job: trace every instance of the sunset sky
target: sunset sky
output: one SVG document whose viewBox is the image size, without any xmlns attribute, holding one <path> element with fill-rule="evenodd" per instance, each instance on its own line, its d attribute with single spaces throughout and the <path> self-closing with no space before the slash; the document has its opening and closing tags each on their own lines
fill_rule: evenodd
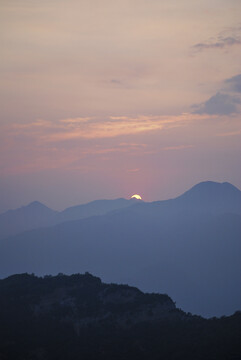
<svg viewBox="0 0 241 360">
<path fill-rule="evenodd" d="M 0 68 L 1 75 L 0 88 L 0 212 L 24 205 L 34 200 L 38 200 L 55 209 L 62 209 L 68 206 L 87 202 L 95 199 L 129 197 L 133 194 L 140 194 L 145 201 L 161 200 L 177 196 L 198 182 L 206 180 L 227 181 L 241 189 L 241 0 L 235 0 L 115 0 L 0 0 L 0 43 L 1 47 Z"/>
</svg>

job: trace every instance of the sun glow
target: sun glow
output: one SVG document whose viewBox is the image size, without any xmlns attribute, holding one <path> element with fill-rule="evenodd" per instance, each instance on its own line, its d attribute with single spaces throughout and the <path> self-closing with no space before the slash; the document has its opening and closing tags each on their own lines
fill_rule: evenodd
<svg viewBox="0 0 241 360">
<path fill-rule="evenodd" d="M 137 194 L 135 194 L 131 196 L 131 200 L 133 198 L 140 200 L 143 198 L 139 195 Z"/>
</svg>

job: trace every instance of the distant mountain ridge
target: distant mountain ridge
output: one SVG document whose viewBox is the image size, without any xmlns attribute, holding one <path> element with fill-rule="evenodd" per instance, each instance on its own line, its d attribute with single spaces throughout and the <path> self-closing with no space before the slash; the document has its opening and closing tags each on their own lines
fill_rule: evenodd
<svg viewBox="0 0 241 360">
<path fill-rule="evenodd" d="M 175 200 L 180 202 L 185 201 L 187 205 L 195 202 L 195 206 L 198 206 L 200 209 L 205 210 L 209 209 L 210 212 L 220 213 L 227 212 L 231 212 L 241 214 L 241 191 L 237 188 L 231 184 L 227 182 L 222 183 L 218 183 L 210 181 L 202 182 L 196 185 L 186 192 L 177 198 Z"/>
<path fill-rule="evenodd" d="M 226 184 L 218 184 L 216 189 L 215 183 L 202 183 L 175 199 L 150 203 L 138 202 L 121 209 L 116 209 L 104 214 L 65 222 L 52 226 L 28 231 L 0 241 L 0 277 L 23 272 L 35 273 L 39 275 L 54 274 L 59 272 L 72 273 L 89 271 L 102 277 L 104 281 L 126 283 L 137 286 L 142 290 L 168 293 L 183 310 L 206 316 L 214 316 L 228 315 L 241 308 L 241 217 L 239 209 L 240 191 Z M 212 194 L 205 197 L 204 193 L 214 187 Z M 222 189 L 226 190 L 229 195 L 225 195 Z"/>
<path fill-rule="evenodd" d="M 226 182 L 222 183 L 209 181 L 205 182 L 202 182 L 194 186 L 183 194 L 173 199 L 160 201 L 148 202 L 142 202 L 135 204 L 128 209 L 129 213 L 134 213 L 148 217 L 157 217 L 163 220 L 175 215 L 182 219 L 183 217 L 192 216 L 218 215 L 230 213 L 241 215 L 241 191 L 233 185 Z M 119 212 L 117 209 L 115 213 Z"/>
<path fill-rule="evenodd" d="M 130 206 L 138 200 L 129 199 L 129 200 L 121 198 L 120 199 L 108 200 L 98 200 L 85 204 L 70 207 L 60 212 L 58 211 L 54 211 L 38 201 L 36 201 L 15 210 L 10 210 L 0 215 L 0 239 L 15 235 L 22 232 L 38 228 L 52 226 L 62 222 L 85 218 L 91 216 L 102 215 L 110 211 L 117 209 L 121 209 Z"/>
<path fill-rule="evenodd" d="M 156 212 L 157 209 L 165 211 L 166 215 L 170 211 L 183 211 L 184 208 L 192 212 L 197 212 L 223 213 L 228 212 L 241 214 L 241 191 L 237 188 L 228 182 L 220 183 L 209 181 L 198 183 L 183 194 L 173 199 L 146 203 L 142 201 L 134 199 L 126 199 L 122 198 L 110 200 L 96 200 L 88 203 L 70 207 L 60 212 L 52 210 L 40 202 L 36 201 L 15 210 L 10 210 L 0 215 L 0 239 L 26 231 L 42 227 L 51 226 L 67 221 L 77 220 L 93 216 L 103 215 L 111 211 L 120 211 L 132 205 L 132 211 L 144 209 L 152 209 Z"/>
<path fill-rule="evenodd" d="M 55 223 L 57 216 L 58 212 L 51 209 L 36 200 L 26 206 L 21 207 L 15 210 L 10 210 L 0 215 L 0 239 L 20 233 L 25 231 L 37 228 L 44 226 L 49 226 Z"/>
<path fill-rule="evenodd" d="M 133 199 L 129 199 L 129 200 L 122 198 L 118 198 L 120 199 L 106 200 L 97 200 L 90 202 L 86 204 L 74 206 L 68 208 L 59 213 L 59 217 L 61 222 L 64 221 L 75 220 L 87 217 L 99 215 L 102 215 L 110 211 L 118 209 L 123 209 L 136 203 L 139 200 Z"/>
<path fill-rule="evenodd" d="M 160 201 L 154 202 L 158 204 L 163 204 L 169 202 L 174 206 L 181 206 L 187 209 L 190 207 L 194 210 L 194 208 L 198 211 L 204 211 L 218 213 L 231 212 L 241 214 L 241 191 L 230 183 L 219 183 L 210 181 L 206 181 L 197 184 L 176 198 L 164 201 Z"/>
</svg>

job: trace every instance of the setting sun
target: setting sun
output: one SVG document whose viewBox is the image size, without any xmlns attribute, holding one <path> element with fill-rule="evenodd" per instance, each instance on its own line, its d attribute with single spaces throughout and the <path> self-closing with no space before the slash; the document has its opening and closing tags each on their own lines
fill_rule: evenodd
<svg viewBox="0 0 241 360">
<path fill-rule="evenodd" d="M 136 199 L 141 200 L 142 198 L 140 195 L 136 194 L 135 194 L 131 196 L 131 198 L 135 198 Z"/>
</svg>

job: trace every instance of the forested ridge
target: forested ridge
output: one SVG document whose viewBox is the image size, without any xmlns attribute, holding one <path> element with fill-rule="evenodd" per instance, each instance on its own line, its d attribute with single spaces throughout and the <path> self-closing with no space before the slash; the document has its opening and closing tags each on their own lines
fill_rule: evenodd
<svg viewBox="0 0 241 360">
<path fill-rule="evenodd" d="M 0 281 L 0 360 L 37 359 L 43 360 L 62 359 L 190 359 L 241 359 L 241 312 L 236 312 L 233 316 L 218 318 L 206 319 L 188 314 L 177 308 L 171 298 L 165 294 L 146 294 L 135 288 L 127 285 L 105 284 L 98 278 L 87 273 L 83 275 L 77 274 L 69 276 L 64 275 L 39 277 L 27 274 L 14 275 Z"/>
</svg>

